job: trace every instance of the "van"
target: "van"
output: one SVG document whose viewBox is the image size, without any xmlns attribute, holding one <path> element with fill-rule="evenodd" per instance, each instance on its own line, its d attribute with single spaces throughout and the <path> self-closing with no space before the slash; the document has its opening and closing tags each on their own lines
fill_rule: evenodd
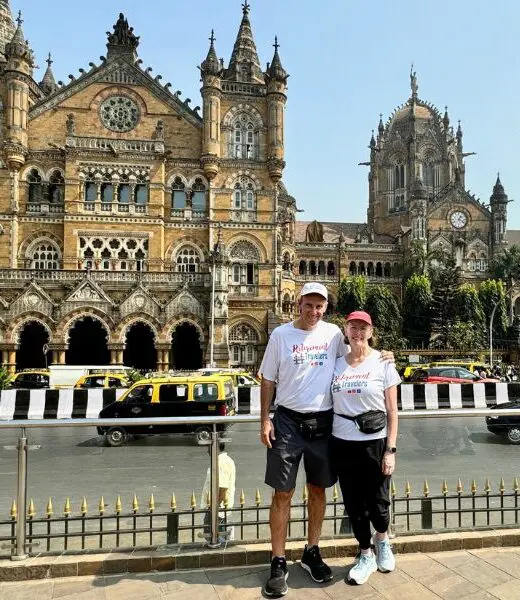
<svg viewBox="0 0 520 600">
<path fill-rule="evenodd" d="M 134 418 L 137 425 L 129 427 L 98 427 L 98 434 L 104 436 L 108 446 L 120 446 L 128 440 L 129 434 L 191 433 L 198 444 L 207 444 L 211 438 L 212 426 L 197 423 L 184 425 L 139 425 L 139 418 L 174 417 L 230 416 L 235 414 L 234 407 L 236 403 L 232 378 L 220 375 L 202 376 L 201 375 L 167 376 L 139 380 L 117 400 L 103 409 L 98 418 Z M 217 425 L 217 430 L 222 433 L 227 430 L 227 424 Z"/>
<path fill-rule="evenodd" d="M 81 376 L 85 375 L 112 371 L 110 372 L 123 373 L 132 369 L 122 365 L 49 365 L 50 380 L 49 385 L 53 388 L 72 388 Z"/>
</svg>

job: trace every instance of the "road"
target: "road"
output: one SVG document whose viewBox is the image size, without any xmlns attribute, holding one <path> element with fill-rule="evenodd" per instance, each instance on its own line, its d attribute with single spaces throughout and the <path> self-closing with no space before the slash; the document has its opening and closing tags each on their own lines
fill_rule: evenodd
<svg viewBox="0 0 520 600">
<path fill-rule="evenodd" d="M 171 494 L 175 493 L 179 510 L 189 508 L 191 493 L 195 491 L 198 503 L 209 459 L 206 448 L 197 446 L 186 436 L 151 436 L 132 441 L 128 445 L 118 448 L 106 447 L 94 429 L 62 428 L 53 430 L 29 429 L 29 456 L 28 497 L 34 500 L 37 516 L 43 516 L 48 499 L 52 497 L 55 514 L 62 512 L 66 497 L 70 498 L 74 514 L 78 513 L 83 496 L 87 498 L 90 514 L 95 513 L 102 497 L 112 510 L 119 494 L 123 500 L 123 510 L 129 510 L 135 492 L 141 504 L 146 503 L 153 492 L 157 510 L 169 508 Z M 394 478 L 399 496 L 403 493 L 406 480 L 410 481 L 413 494 L 421 494 L 425 478 L 429 481 L 431 494 L 440 492 L 443 479 L 447 479 L 450 491 L 454 491 L 459 476 L 468 492 L 472 479 L 476 479 L 480 491 L 489 476 L 493 490 L 497 490 L 500 477 L 504 477 L 507 489 L 511 490 L 514 477 L 519 475 L 520 446 L 514 446 L 487 432 L 482 418 L 401 420 L 398 443 L 397 470 Z M 228 451 L 237 464 L 237 505 L 240 490 L 244 489 L 248 506 L 253 503 L 256 490 L 260 489 L 263 501 L 269 501 L 271 492 L 263 483 L 265 452 L 259 441 L 257 423 L 233 426 Z M 0 519 L 7 517 L 16 491 L 16 431 L 0 430 Z M 301 499 L 301 478 L 296 500 Z"/>
</svg>

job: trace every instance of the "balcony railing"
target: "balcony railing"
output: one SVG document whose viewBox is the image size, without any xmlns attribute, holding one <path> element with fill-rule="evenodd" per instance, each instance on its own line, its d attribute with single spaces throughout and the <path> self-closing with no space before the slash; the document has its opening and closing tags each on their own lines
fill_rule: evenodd
<svg viewBox="0 0 520 600">
<path fill-rule="evenodd" d="M 229 294 L 237 296 L 246 296 L 250 297 L 258 295 L 258 285 L 249 285 L 245 284 L 241 285 L 231 284 L 229 287 Z"/>
<path fill-rule="evenodd" d="M 164 152 L 164 141 L 158 140 L 144 140 L 120 139 L 93 137 L 67 136 L 66 143 L 67 147 L 73 147 L 79 149 L 104 151 L 112 153 L 127 152 L 144 154 L 159 153 Z"/>
<path fill-rule="evenodd" d="M 80 207 L 87 212 L 116 214 L 120 213 L 135 214 L 147 214 L 148 206 L 147 204 L 126 203 L 114 202 L 84 202 Z"/>
<path fill-rule="evenodd" d="M 64 213 L 64 204 L 38 203 L 26 203 L 26 212 L 35 214 Z"/>
</svg>

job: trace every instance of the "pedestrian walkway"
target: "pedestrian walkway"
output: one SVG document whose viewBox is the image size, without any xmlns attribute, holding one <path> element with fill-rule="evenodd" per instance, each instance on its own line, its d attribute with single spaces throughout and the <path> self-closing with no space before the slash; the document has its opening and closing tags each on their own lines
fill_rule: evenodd
<svg viewBox="0 0 520 600">
<path fill-rule="evenodd" d="M 286 597 L 301 600 L 359 599 L 364 600 L 471 600 L 497 599 L 504 600 L 520 600 L 520 548 L 512 547 L 398 555 L 396 572 L 388 574 L 375 573 L 363 586 L 349 586 L 343 581 L 348 567 L 353 562 L 352 558 L 328 559 L 334 574 L 334 580 L 325 586 L 316 585 L 297 563 L 290 564 L 289 592 Z M 98 600 L 145 600 L 149 599 L 174 600 L 244 600 L 262 598 L 261 588 L 270 569 L 266 566 L 147 573 L 104 576 L 86 576 L 4 583 L 0 583 L 0 599 L 5 600 Z"/>
</svg>

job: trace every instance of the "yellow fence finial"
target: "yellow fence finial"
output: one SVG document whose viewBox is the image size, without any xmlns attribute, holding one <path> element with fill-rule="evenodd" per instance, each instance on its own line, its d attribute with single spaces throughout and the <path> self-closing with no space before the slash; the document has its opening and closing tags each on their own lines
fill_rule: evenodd
<svg viewBox="0 0 520 600">
<path fill-rule="evenodd" d="M 338 500 L 339 496 L 338 491 L 337 484 L 334 484 L 333 489 L 333 491 L 332 498 L 335 503 Z"/>
<path fill-rule="evenodd" d="M 52 499 L 50 496 L 49 498 L 46 509 L 46 514 L 48 518 L 51 518 L 53 514 L 53 508 Z"/>
<path fill-rule="evenodd" d="M 409 481 L 407 480 L 405 484 L 405 496 L 408 497 L 411 495 L 411 486 Z"/>
<path fill-rule="evenodd" d="M 304 504 L 306 504 L 308 500 L 308 487 L 306 483 L 303 489 L 302 498 Z"/>
<path fill-rule="evenodd" d="M 260 506 L 261 502 L 261 497 L 259 488 L 258 487 L 255 496 L 255 502 L 256 506 Z"/>
<path fill-rule="evenodd" d="M 98 508 L 100 515 L 103 515 L 105 511 L 105 503 L 104 498 L 105 497 L 101 496 Z"/>
<path fill-rule="evenodd" d="M 195 493 L 193 490 L 192 493 L 190 501 L 190 506 L 192 510 L 195 510 L 197 507 L 197 503 Z M 210 501 L 210 500 L 207 500 L 207 501 L 209 507 Z M 209 497 L 209 492 L 208 495 Z"/>
<path fill-rule="evenodd" d="M 82 514 L 82 516 L 84 516 L 86 515 L 88 511 L 88 507 L 86 498 L 84 495 L 81 505 L 80 510 Z"/>
<path fill-rule="evenodd" d="M 460 477 L 459 477 L 457 485 L 457 494 L 462 494 L 463 490 L 463 485 Z"/>
<path fill-rule="evenodd" d="M 153 513 L 155 509 L 155 505 L 154 494 L 152 493 L 150 497 L 149 504 L 149 512 L 152 513 Z"/>
<path fill-rule="evenodd" d="M 115 511 L 118 516 L 121 513 L 122 509 L 122 503 L 120 495 L 118 495 L 116 500 L 115 507 Z"/>
<path fill-rule="evenodd" d="M 27 511 L 27 516 L 32 519 L 35 515 L 35 506 L 32 498 L 31 497 Z"/>
<path fill-rule="evenodd" d="M 516 492 L 520 491 L 519 490 L 519 484 L 518 477 L 515 477 L 514 479 L 513 486 L 513 490 Z"/>
<path fill-rule="evenodd" d="M 170 507 L 172 511 L 175 511 L 177 507 L 177 503 L 175 493 L 172 493 L 171 499 L 170 502 Z"/>
<path fill-rule="evenodd" d="M 206 507 L 208 508 L 211 506 L 211 502 L 210 493 L 208 490 L 205 495 L 205 499 Z M 192 504 L 191 506 L 194 510 L 196 507 L 196 500 L 193 494 L 192 499 Z M 195 504 L 194 506 L 193 502 L 195 502 Z"/>
<path fill-rule="evenodd" d="M 64 511 L 63 510 L 65 517 L 69 517 L 72 511 L 71 510 L 71 506 L 70 499 L 71 498 L 67 497 L 65 502 Z"/>
<path fill-rule="evenodd" d="M 445 496 L 447 495 L 449 490 L 448 489 L 448 485 L 446 479 L 444 479 L 441 490 L 441 493 Z"/>
<path fill-rule="evenodd" d="M 472 480 L 471 488 L 471 492 L 474 496 L 476 494 L 477 490 L 477 484 L 475 479 Z"/>
<path fill-rule="evenodd" d="M 132 511 L 135 513 L 137 513 L 139 509 L 139 504 L 138 499 L 135 493 L 134 494 L 132 504 Z"/>
<path fill-rule="evenodd" d="M 241 507 L 244 507 L 245 503 L 245 494 L 243 488 L 241 491 L 239 502 Z"/>
<path fill-rule="evenodd" d="M 10 515 L 12 520 L 16 520 L 17 518 L 17 507 L 16 502 L 14 499 L 11 506 Z"/>
<path fill-rule="evenodd" d="M 429 493 L 429 485 L 427 480 L 425 480 L 424 483 L 423 489 L 423 493 L 424 497 L 428 497 Z"/>
<path fill-rule="evenodd" d="M 390 489 L 391 496 L 394 497 L 396 496 L 397 492 L 395 484 L 395 482 L 392 478 L 391 480 L 391 484 Z"/>
<path fill-rule="evenodd" d="M 486 478 L 486 480 L 484 490 L 485 493 L 488 494 L 491 492 L 491 487 L 489 478 Z"/>
<path fill-rule="evenodd" d="M 503 477 L 501 477 L 500 481 L 499 490 L 502 495 L 505 491 L 505 485 Z"/>
</svg>

